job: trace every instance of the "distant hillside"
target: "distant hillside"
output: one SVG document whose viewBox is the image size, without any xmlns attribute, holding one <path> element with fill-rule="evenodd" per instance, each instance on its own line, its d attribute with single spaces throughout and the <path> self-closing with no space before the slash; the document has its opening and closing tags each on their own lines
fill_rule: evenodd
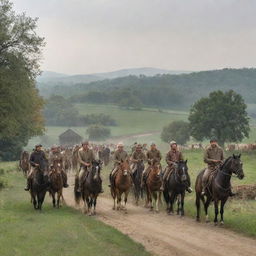
<svg viewBox="0 0 256 256">
<path fill-rule="evenodd" d="M 39 83 L 43 83 L 45 87 L 53 86 L 58 85 L 70 85 L 80 83 L 88 83 L 101 80 L 108 79 L 112 79 L 122 77 L 131 76 L 129 75 L 136 76 L 141 76 L 139 75 L 148 76 L 154 76 L 158 74 L 173 74 L 188 73 L 188 71 L 173 71 L 155 68 L 149 68 L 145 67 L 147 68 L 140 68 L 124 69 L 111 72 L 88 74 L 67 75 L 54 72 L 44 71 L 41 76 L 39 76 L 37 80 Z"/>
<path fill-rule="evenodd" d="M 72 96 L 72 101 L 77 102 L 84 102 L 82 101 L 103 103 L 108 102 L 117 104 L 120 99 L 127 99 L 129 94 L 135 101 L 147 106 L 170 107 L 188 107 L 201 97 L 206 96 L 212 91 L 219 90 L 233 90 L 242 95 L 247 103 L 256 103 L 256 69 L 248 69 L 230 69 L 196 72 L 188 74 L 173 75 L 169 74 L 157 75 L 152 77 L 140 76 L 130 76 L 87 83 L 81 83 L 70 86 L 57 86 L 51 89 L 51 93 L 58 94 L 68 97 Z M 92 94 L 94 97 L 94 102 L 92 99 Z"/>
</svg>

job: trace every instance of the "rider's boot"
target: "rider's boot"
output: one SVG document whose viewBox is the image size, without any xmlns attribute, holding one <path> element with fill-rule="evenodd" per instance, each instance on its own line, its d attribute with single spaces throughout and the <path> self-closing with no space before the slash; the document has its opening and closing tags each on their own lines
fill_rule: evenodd
<svg viewBox="0 0 256 256">
<path fill-rule="evenodd" d="M 24 189 L 25 191 L 29 191 L 30 189 L 30 182 L 27 178 L 27 184 L 25 188 Z"/>
<path fill-rule="evenodd" d="M 188 187 L 187 186 L 186 191 L 189 193 L 193 192 L 193 189 L 190 187 Z"/>
</svg>

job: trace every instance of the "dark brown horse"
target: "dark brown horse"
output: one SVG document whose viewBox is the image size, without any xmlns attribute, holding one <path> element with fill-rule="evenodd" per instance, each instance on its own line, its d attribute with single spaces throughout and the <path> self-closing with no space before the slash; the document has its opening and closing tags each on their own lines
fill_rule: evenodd
<svg viewBox="0 0 256 256">
<path fill-rule="evenodd" d="M 234 155 L 232 156 L 228 157 L 223 164 L 216 169 L 216 172 L 206 190 L 206 201 L 204 196 L 201 195 L 202 191 L 202 180 L 203 174 L 205 170 L 201 171 L 197 177 L 195 186 L 196 196 L 196 200 L 197 214 L 196 218 L 198 222 L 200 219 L 200 200 L 202 200 L 204 207 L 206 218 L 207 223 L 208 221 L 208 208 L 211 201 L 214 201 L 215 215 L 214 222 L 216 226 L 218 222 L 218 215 L 219 211 L 218 206 L 221 201 L 220 215 L 221 213 L 221 224 L 224 224 L 224 218 L 223 220 L 224 210 L 224 206 L 230 194 L 231 188 L 231 183 L 230 181 L 233 173 L 240 179 L 244 179 L 244 175 L 242 166 L 241 155 Z"/>
<path fill-rule="evenodd" d="M 94 160 L 92 164 L 92 167 L 88 174 L 85 178 L 82 186 L 82 190 L 81 193 L 77 191 L 78 184 L 78 180 L 76 177 L 75 184 L 74 192 L 75 194 L 75 200 L 77 204 L 79 204 L 81 199 L 82 198 L 84 202 L 84 213 L 88 212 L 88 215 L 96 215 L 96 210 L 97 198 L 98 196 L 101 192 L 102 181 L 100 177 L 100 173 L 102 166 L 102 162 L 98 160 L 99 161 Z"/>
<path fill-rule="evenodd" d="M 185 192 L 187 187 L 190 187 L 190 178 L 188 173 L 187 160 L 185 161 L 179 161 L 168 179 L 163 193 L 167 206 L 167 213 L 169 214 L 173 214 L 173 206 L 177 198 L 177 215 L 179 214 L 184 217 L 184 204 Z"/>
<path fill-rule="evenodd" d="M 153 162 L 151 166 L 150 164 L 150 170 L 147 178 L 145 184 L 146 182 L 146 186 L 147 198 L 146 205 L 150 204 L 150 209 L 152 212 L 154 208 L 154 204 L 155 204 L 155 211 L 158 212 L 159 212 L 159 203 L 161 200 L 161 195 L 162 191 L 160 189 L 162 184 L 161 173 L 161 168 L 160 164 Z M 154 198 L 154 202 L 153 201 Z"/>
<path fill-rule="evenodd" d="M 64 202 L 63 193 L 63 180 L 61 172 L 61 164 L 58 160 L 54 160 L 52 165 L 50 168 L 49 179 L 50 177 L 50 185 L 49 192 L 52 198 L 53 207 L 56 207 L 56 201 L 55 196 L 57 192 L 57 208 L 61 207 L 60 202 L 61 198 Z"/>
<path fill-rule="evenodd" d="M 111 186 L 111 194 L 113 198 L 114 201 L 113 210 L 117 209 L 118 210 L 125 209 L 123 210 L 127 213 L 126 205 L 128 196 L 132 185 L 132 178 L 130 172 L 130 168 L 129 163 L 126 159 L 126 161 L 120 163 L 120 164 L 113 180 L 113 186 Z M 121 202 L 122 198 L 122 194 L 124 194 L 124 207 L 122 207 Z"/>
<path fill-rule="evenodd" d="M 23 171 L 24 176 L 27 176 L 30 169 L 30 164 L 29 159 L 30 157 L 29 152 L 25 151 L 22 151 L 20 158 L 19 164 L 19 168 Z"/>
<path fill-rule="evenodd" d="M 49 186 L 49 180 L 47 170 L 42 170 L 37 167 L 36 167 L 33 174 L 32 181 L 31 179 L 30 192 L 31 196 L 34 207 L 34 209 L 39 210 L 41 210 L 42 209 L 42 205 L 44 201 L 45 195 Z"/>
</svg>

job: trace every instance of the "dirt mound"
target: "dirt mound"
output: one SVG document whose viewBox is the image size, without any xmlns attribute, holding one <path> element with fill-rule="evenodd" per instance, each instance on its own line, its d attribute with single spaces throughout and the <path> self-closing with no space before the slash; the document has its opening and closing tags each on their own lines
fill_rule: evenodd
<svg viewBox="0 0 256 256">
<path fill-rule="evenodd" d="M 236 198 L 243 199 L 245 199 L 256 200 L 256 184 L 252 184 L 250 185 L 242 185 L 236 186 L 235 185 L 234 190 L 236 194 Z"/>
</svg>

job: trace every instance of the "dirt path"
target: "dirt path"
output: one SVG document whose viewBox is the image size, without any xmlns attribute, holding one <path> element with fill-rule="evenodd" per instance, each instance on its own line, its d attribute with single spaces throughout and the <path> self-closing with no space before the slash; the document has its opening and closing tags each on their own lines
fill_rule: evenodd
<svg viewBox="0 0 256 256">
<path fill-rule="evenodd" d="M 251 256 L 256 255 L 256 240 L 242 236 L 233 232 L 220 227 L 214 227 L 213 224 L 197 223 L 192 218 L 182 218 L 175 216 L 169 216 L 162 212 L 157 214 L 151 212 L 147 209 L 128 204 L 128 215 L 123 212 L 112 211 L 112 200 L 103 196 L 98 197 L 97 212 L 97 218 L 105 223 L 114 227 L 134 240 L 144 245 L 147 251 L 160 256 L 170 256 L 175 255 L 188 256 L 228 256 Z M 73 187 L 65 190 L 64 196 L 67 204 L 75 208 L 73 196 Z M 72 178 L 70 178 L 70 184 L 72 184 Z"/>
</svg>

